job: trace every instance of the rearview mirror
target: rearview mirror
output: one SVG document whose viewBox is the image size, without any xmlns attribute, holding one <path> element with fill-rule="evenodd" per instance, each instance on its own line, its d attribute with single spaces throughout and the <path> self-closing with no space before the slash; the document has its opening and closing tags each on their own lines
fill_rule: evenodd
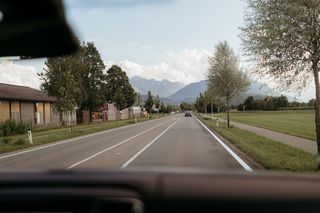
<svg viewBox="0 0 320 213">
<path fill-rule="evenodd" d="M 78 47 L 76 38 L 66 21 L 63 4 L 62 4 L 61 0 L 29 0 L 25 1 L 17 0 L 0 0 L 0 57 L 9 56 L 20 56 L 23 58 L 49 57 L 72 53 L 76 51 Z"/>
</svg>

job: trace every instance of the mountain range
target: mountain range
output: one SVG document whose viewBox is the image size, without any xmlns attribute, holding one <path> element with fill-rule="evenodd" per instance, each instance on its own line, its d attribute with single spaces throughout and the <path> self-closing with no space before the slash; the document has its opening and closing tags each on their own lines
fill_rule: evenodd
<svg viewBox="0 0 320 213">
<path fill-rule="evenodd" d="M 150 90 L 152 94 L 157 95 L 161 97 L 168 97 L 176 92 L 185 86 L 184 84 L 177 82 L 172 82 L 168 80 L 165 79 L 161 81 L 159 81 L 152 79 L 148 79 L 137 76 L 135 76 L 130 79 L 131 86 L 132 85 L 136 92 L 138 92 L 142 94 L 147 94 L 149 90 Z"/>
<path fill-rule="evenodd" d="M 148 79 L 136 76 L 135 76 L 129 80 L 136 91 L 144 95 L 150 90 L 155 97 L 158 93 L 162 102 L 173 104 L 178 104 L 183 101 L 191 103 L 195 101 L 197 96 L 205 91 L 207 87 L 206 80 L 204 80 L 197 82 L 191 83 L 187 85 L 177 82 L 173 82 L 166 80 L 159 81 L 152 79 Z M 274 90 L 266 85 L 256 81 L 252 81 L 248 90 L 248 91 L 240 95 L 232 100 L 232 104 L 237 105 L 243 102 L 248 96 L 252 96 L 256 99 L 262 99 L 269 95 L 278 96 L 282 94 Z M 288 96 L 289 101 L 295 101 L 296 99 L 292 97 Z"/>
</svg>

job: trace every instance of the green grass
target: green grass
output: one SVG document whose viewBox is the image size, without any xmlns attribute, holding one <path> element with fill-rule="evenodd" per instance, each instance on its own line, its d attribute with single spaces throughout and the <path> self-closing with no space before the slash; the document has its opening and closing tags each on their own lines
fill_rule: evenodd
<svg viewBox="0 0 320 213">
<path fill-rule="evenodd" d="M 299 171 L 300 172 L 312 172 L 317 171 L 317 163 L 316 158 L 312 154 L 308 153 L 301 149 L 295 148 L 281 143 L 255 134 L 235 127 L 227 128 L 225 124 L 219 124 L 219 127 L 217 127 L 214 121 L 202 119 L 207 125 L 225 138 L 257 162 L 262 165 L 267 169 L 274 170 Z"/>
<path fill-rule="evenodd" d="M 3 138 L 0 138 L 0 153 L 8 152 L 39 145 L 53 142 L 61 140 L 75 137 L 89 134 L 97 132 L 115 128 L 128 125 L 135 123 L 134 119 L 129 119 L 125 120 L 122 120 L 105 122 L 103 123 L 82 125 L 78 125 L 71 128 L 69 127 L 65 127 L 50 129 L 42 129 L 33 131 L 33 145 L 28 145 L 28 138 L 26 134 L 21 135 L 17 135 Z M 151 120 L 148 118 L 138 118 L 138 122 L 142 122 L 144 121 Z M 155 119 L 155 118 L 164 116 L 162 114 L 156 115 L 156 114 L 151 116 L 151 119 Z"/>
<path fill-rule="evenodd" d="M 314 110 L 295 110 L 293 111 L 281 111 L 259 112 L 232 112 L 230 115 L 230 120 L 233 121 L 252 125 L 277 131 L 288 134 L 302 137 L 314 140 L 316 140 L 315 124 L 314 119 Z M 226 119 L 226 114 L 214 114 L 215 117 Z"/>
</svg>

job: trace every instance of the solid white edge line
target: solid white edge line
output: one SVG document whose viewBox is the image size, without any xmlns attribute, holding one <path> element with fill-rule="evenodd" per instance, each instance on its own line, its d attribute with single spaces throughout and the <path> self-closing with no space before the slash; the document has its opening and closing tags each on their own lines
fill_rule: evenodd
<svg viewBox="0 0 320 213">
<path fill-rule="evenodd" d="M 73 168 L 79 165 L 96 157 L 101 154 L 125 143 L 141 135 L 166 123 L 172 120 L 173 119 L 171 119 L 157 125 L 142 132 L 138 134 L 124 140 L 114 145 L 103 150 L 88 157 L 82 160 L 67 167 L 66 170 L 72 169 Z"/>
<path fill-rule="evenodd" d="M 31 152 L 47 148 L 63 144 L 75 141 L 102 134 L 118 130 L 134 126 L 136 126 L 151 122 L 156 120 L 156 119 L 154 120 L 146 121 L 139 123 L 126 125 L 126 126 L 119 127 L 94 133 L 69 139 L 63 140 L 59 142 L 53 142 L 47 145 L 41 145 L 38 147 L 30 149 L 23 151 L 19 151 L 11 154 L 3 155 L 5 156 L 0 156 L 0 160 L 15 156 Z M 169 118 L 167 117 L 162 117 L 164 118 L 159 118 L 159 120 L 163 120 L 165 118 Z"/>
<path fill-rule="evenodd" d="M 253 170 L 250 166 L 243 161 L 237 154 L 233 151 L 218 137 L 205 125 L 195 116 L 192 116 L 211 134 L 226 150 L 226 152 L 227 150 L 237 162 L 248 172 L 252 172 Z"/>
<path fill-rule="evenodd" d="M 143 152 L 149 147 L 158 139 L 165 133 L 174 125 L 180 120 L 180 117 L 177 121 L 172 124 L 161 133 L 155 138 L 139 151 L 126 162 L 120 167 L 120 169 L 124 169 L 125 168 L 131 163 Z"/>
</svg>

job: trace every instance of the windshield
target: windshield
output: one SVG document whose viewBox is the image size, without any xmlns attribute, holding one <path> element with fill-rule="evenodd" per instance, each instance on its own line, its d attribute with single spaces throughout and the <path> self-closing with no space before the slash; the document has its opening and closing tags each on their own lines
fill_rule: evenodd
<svg viewBox="0 0 320 213">
<path fill-rule="evenodd" d="M 311 172 L 318 171 L 317 153 L 320 142 L 320 94 L 318 70 L 320 58 L 319 53 L 319 33 L 320 1 L 313 1 L 307 6 L 299 1 L 291 4 L 279 4 L 275 1 L 231 0 L 222 1 L 214 0 L 193 1 L 189 0 L 109 0 L 103 1 L 65 0 L 64 4 L 67 20 L 77 38 L 78 51 L 72 54 L 38 59 L 20 60 L 2 57 L 0 63 L 0 171 L 50 170 L 55 169 L 69 170 L 84 169 L 168 168 L 205 169 L 216 171 L 241 171 L 252 172 L 264 170 Z M 310 8 L 316 16 L 307 15 Z"/>
</svg>

